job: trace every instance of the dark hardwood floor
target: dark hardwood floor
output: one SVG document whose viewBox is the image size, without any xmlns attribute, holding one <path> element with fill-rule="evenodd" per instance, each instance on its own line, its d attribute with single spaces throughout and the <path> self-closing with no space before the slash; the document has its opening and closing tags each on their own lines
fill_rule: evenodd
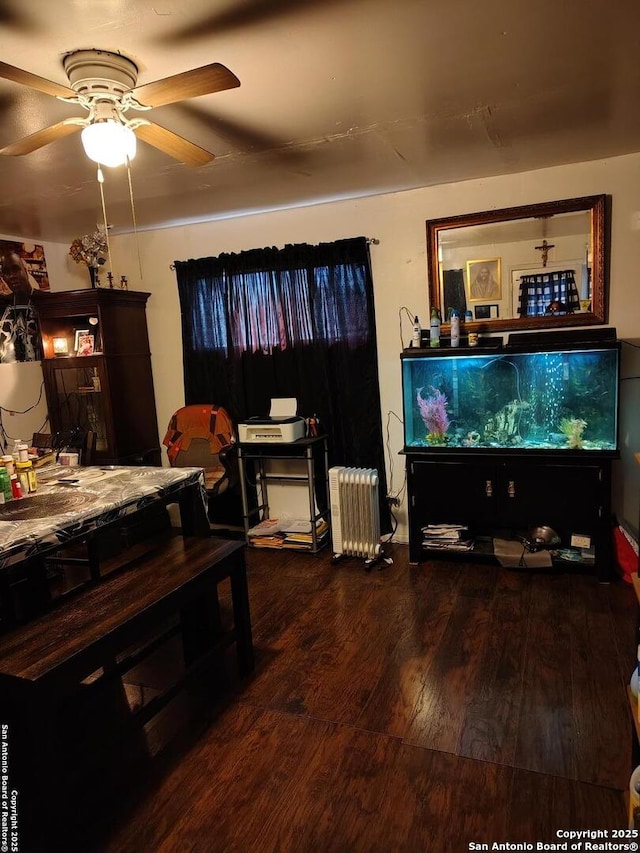
<svg viewBox="0 0 640 853">
<path fill-rule="evenodd" d="M 525 574 L 487 565 L 440 561 L 409 567 L 406 547 L 395 545 L 393 565 L 367 573 L 355 558 L 331 566 L 330 556 L 256 550 L 247 552 L 257 669 L 245 683 L 234 678 L 232 659 L 220 666 L 215 696 L 186 696 L 148 729 L 146 751 L 153 757 L 133 784 L 123 776 L 105 821 L 96 816 L 91 832 L 95 850 L 104 853 L 255 851 L 465 851 L 470 843 L 558 841 L 557 829 L 618 829 L 626 826 L 625 792 L 631 769 L 631 714 L 625 690 L 636 658 L 636 598 L 625 583 L 599 584 L 586 574 Z M 166 651 L 161 663 L 137 672 L 137 681 L 150 696 L 172 658 Z"/>
</svg>

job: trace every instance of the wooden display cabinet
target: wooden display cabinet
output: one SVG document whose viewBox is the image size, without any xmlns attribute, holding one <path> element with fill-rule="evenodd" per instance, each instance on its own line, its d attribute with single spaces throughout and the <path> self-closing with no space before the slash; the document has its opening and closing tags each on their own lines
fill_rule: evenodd
<svg viewBox="0 0 640 853">
<path fill-rule="evenodd" d="M 161 464 L 161 457 L 146 316 L 148 293 L 106 289 L 90 289 L 55 293 L 39 292 L 34 300 L 38 312 L 44 353 L 43 370 L 51 432 L 64 432 L 77 428 L 94 431 L 97 436 L 95 459 L 99 464 Z"/>
</svg>

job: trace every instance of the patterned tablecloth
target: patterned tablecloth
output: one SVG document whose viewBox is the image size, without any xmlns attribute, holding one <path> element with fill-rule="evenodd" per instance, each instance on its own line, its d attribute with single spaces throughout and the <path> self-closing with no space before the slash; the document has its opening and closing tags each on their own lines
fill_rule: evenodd
<svg viewBox="0 0 640 853">
<path fill-rule="evenodd" d="M 204 474 L 202 468 L 164 468 L 156 467 L 70 468 L 57 465 L 38 472 L 38 489 L 34 495 L 0 506 L 0 569 L 39 554 L 50 552 L 88 532 L 131 514 L 158 500 L 170 502 L 173 494 L 177 498 L 182 490 L 193 486 L 197 491 L 206 517 L 207 496 L 204 486 Z M 64 478 L 75 478 L 78 485 L 62 485 L 59 481 Z"/>
</svg>

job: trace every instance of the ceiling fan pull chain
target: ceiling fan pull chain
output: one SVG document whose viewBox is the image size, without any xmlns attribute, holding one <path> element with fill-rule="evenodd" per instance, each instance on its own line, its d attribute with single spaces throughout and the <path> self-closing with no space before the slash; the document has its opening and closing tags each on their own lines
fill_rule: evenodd
<svg viewBox="0 0 640 853">
<path fill-rule="evenodd" d="M 141 283 L 142 285 L 143 277 L 142 262 L 138 235 L 135 208 L 131 172 L 131 163 L 129 158 L 127 157 L 126 163 L 129 188 L 130 201 L 132 216 L 133 227 L 134 231 Z"/>
<path fill-rule="evenodd" d="M 98 163 L 97 170 L 97 180 L 100 188 L 101 202 L 107 250 L 109 261 L 110 270 L 113 274 L 113 265 L 110 246 L 109 235 L 109 228 L 107 220 L 106 208 L 103 188 L 104 180 L 104 175 L 100 166 Z"/>
</svg>

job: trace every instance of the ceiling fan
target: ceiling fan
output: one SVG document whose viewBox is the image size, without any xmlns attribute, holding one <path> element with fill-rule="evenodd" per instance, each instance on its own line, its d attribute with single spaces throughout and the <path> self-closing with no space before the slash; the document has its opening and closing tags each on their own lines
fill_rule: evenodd
<svg viewBox="0 0 640 853">
<path fill-rule="evenodd" d="M 25 155 L 82 129 L 84 149 L 90 157 L 105 165 L 119 165 L 135 155 L 135 137 L 139 138 L 177 160 L 191 166 L 203 165 L 214 159 L 214 155 L 181 136 L 144 118 L 126 118 L 128 110 L 143 111 L 184 100 L 241 86 L 238 78 L 222 64 L 215 63 L 188 71 L 157 81 L 137 86 L 138 68 L 132 60 L 122 54 L 94 49 L 69 52 L 63 59 L 63 65 L 71 86 L 62 85 L 0 61 L 0 77 L 29 87 L 82 107 L 88 112 L 88 116 L 68 118 L 0 149 L 0 154 L 10 156 Z M 92 135 L 110 133 L 120 141 L 108 143 L 100 161 L 90 151 Z M 123 154 L 117 162 L 108 162 L 109 151 L 122 147 Z"/>
</svg>

